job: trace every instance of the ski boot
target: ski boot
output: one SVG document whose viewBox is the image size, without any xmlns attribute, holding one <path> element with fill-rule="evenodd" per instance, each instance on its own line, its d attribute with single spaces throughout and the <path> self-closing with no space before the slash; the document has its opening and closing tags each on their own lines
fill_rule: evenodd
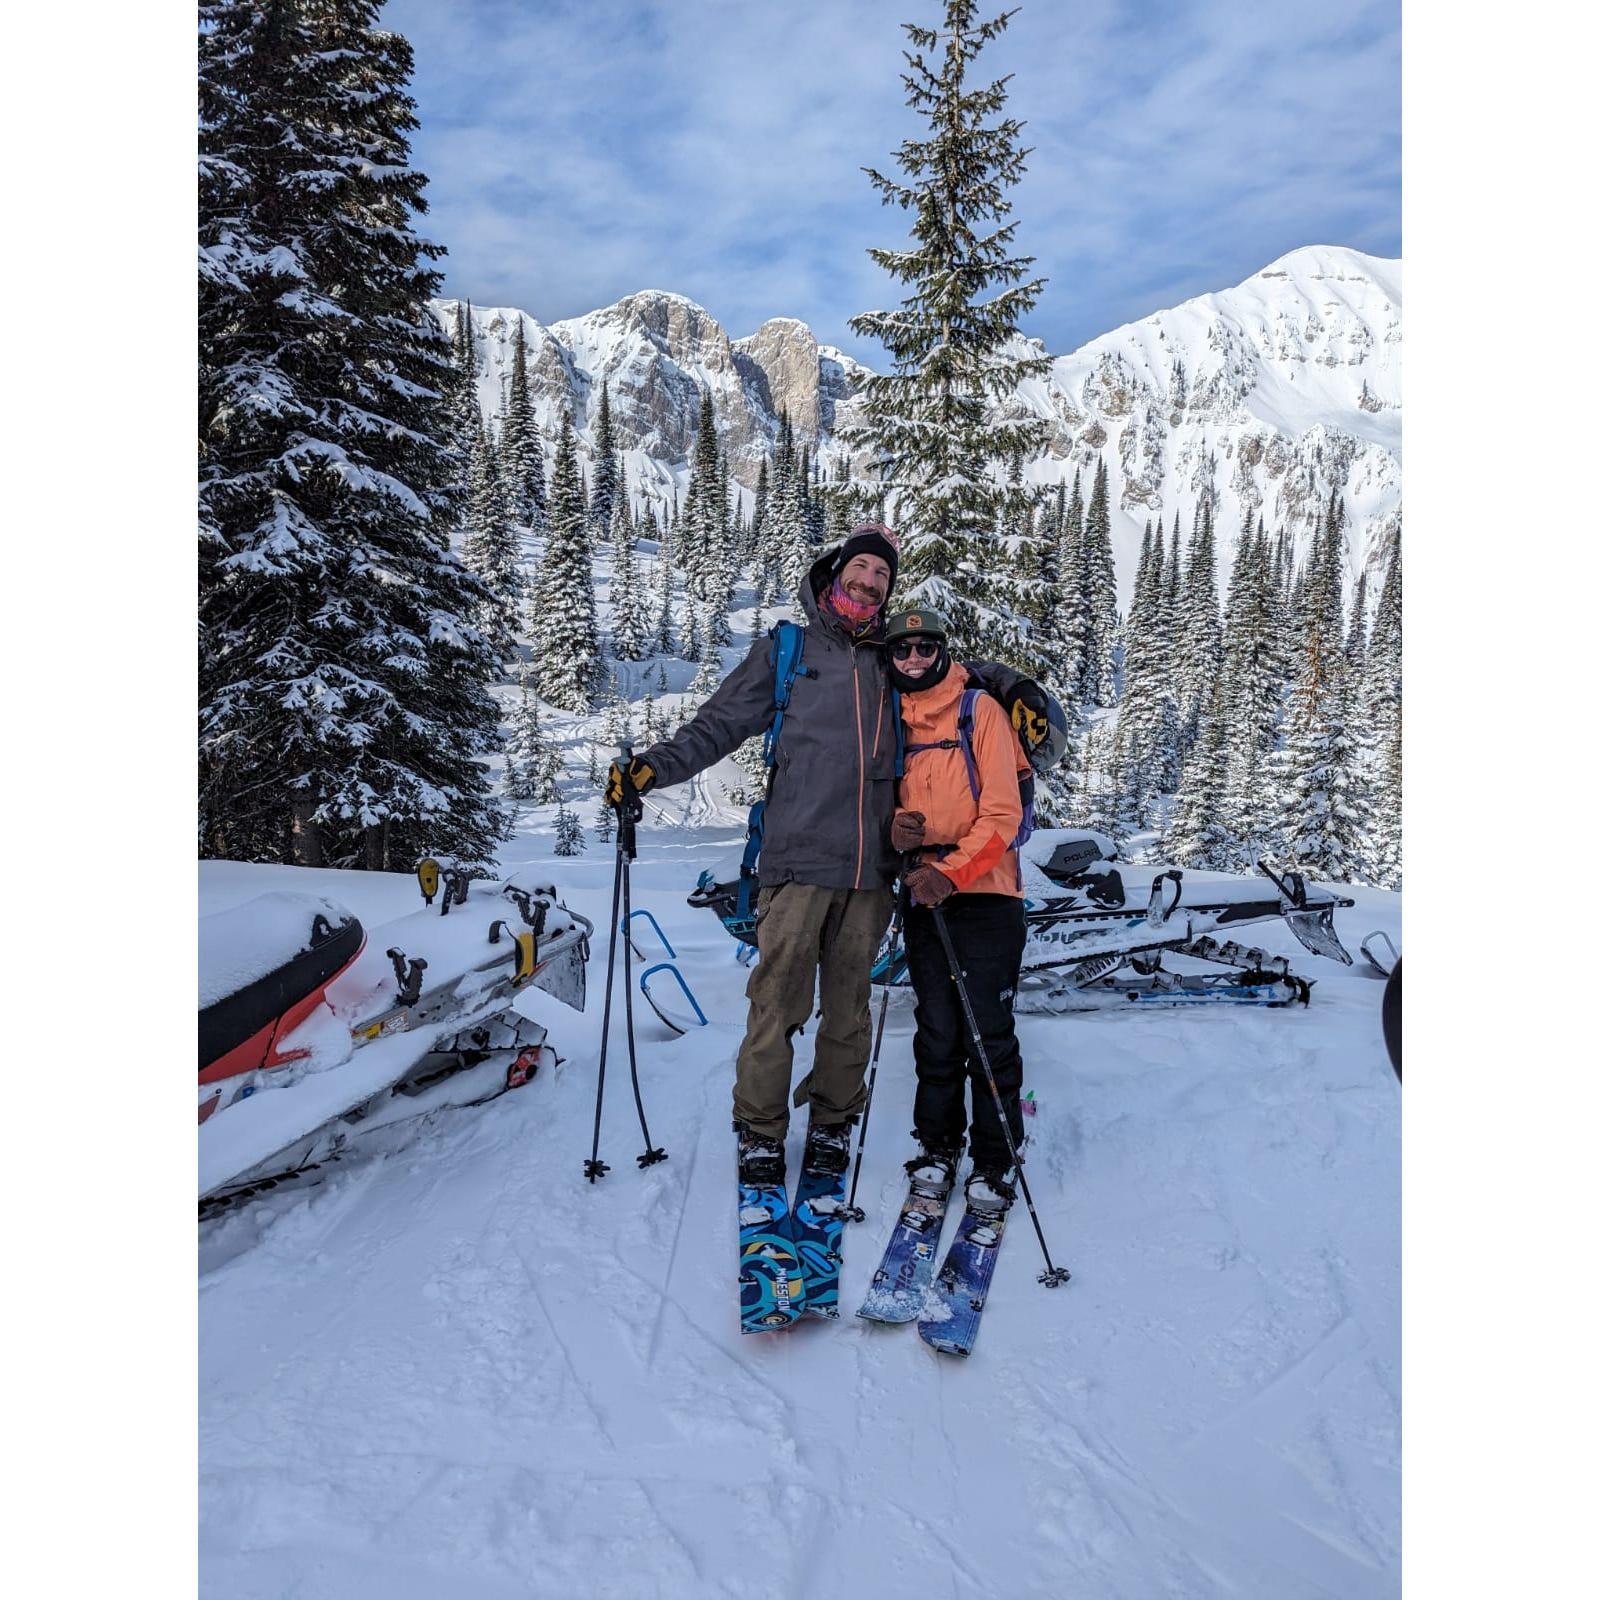
<svg viewBox="0 0 1600 1600">
<path fill-rule="evenodd" d="M 952 1147 L 942 1147 L 923 1145 L 918 1155 L 903 1164 L 913 1191 L 946 1196 L 953 1187 L 955 1174 L 961 1160 L 962 1146 L 958 1144 Z"/>
<path fill-rule="evenodd" d="M 740 1184 L 751 1188 L 782 1187 L 786 1182 L 786 1166 L 784 1146 L 781 1141 L 757 1133 L 737 1121 L 734 1125 L 738 1138 L 738 1172 Z"/>
<path fill-rule="evenodd" d="M 989 1215 L 1004 1214 L 1013 1203 L 1016 1193 L 1014 1169 L 998 1166 L 976 1168 L 969 1177 L 964 1191 L 968 1210 Z"/>
<path fill-rule="evenodd" d="M 830 1124 L 813 1124 L 809 1126 L 802 1161 L 802 1171 L 820 1174 L 841 1174 L 848 1168 L 854 1119 L 849 1119 L 843 1122 Z"/>
</svg>

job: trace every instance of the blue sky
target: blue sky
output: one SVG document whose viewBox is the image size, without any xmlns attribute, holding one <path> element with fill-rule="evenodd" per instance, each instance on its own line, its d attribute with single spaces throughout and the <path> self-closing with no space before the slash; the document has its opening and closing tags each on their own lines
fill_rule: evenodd
<svg viewBox="0 0 1600 1600">
<path fill-rule="evenodd" d="M 382 20 L 413 42 L 420 119 L 413 158 L 430 179 L 427 231 L 449 247 L 445 290 L 485 304 L 517 305 L 546 322 L 587 311 L 645 287 L 675 290 L 703 303 L 736 338 L 772 315 L 792 315 L 870 364 L 877 351 L 848 332 L 847 317 L 900 298 L 864 250 L 905 241 L 905 214 L 882 207 L 859 168 L 888 165 L 894 145 L 919 129 L 899 83 L 901 21 L 942 18 L 940 0 L 388 0 Z M 1333 242 L 1388 256 L 1400 254 L 1400 6 L 1389 0 L 1026 0 L 1006 35 L 978 59 L 989 76 L 1012 72 L 1011 105 L 1035 151 L 1014 196 L 1019 243 L 1050 281 L 1026 329 L 1058 354 L 1129 319 L 1242 279 L 1297 245 Z"/>
</svg>

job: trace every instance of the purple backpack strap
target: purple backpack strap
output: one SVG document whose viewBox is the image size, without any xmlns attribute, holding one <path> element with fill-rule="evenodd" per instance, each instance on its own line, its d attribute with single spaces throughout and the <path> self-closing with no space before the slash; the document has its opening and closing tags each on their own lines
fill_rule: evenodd
<svg viewBox="0 0 1600 1600">
<path fill-rule="evenodd" d="M 965 762 L 972 796 L 975 802 L 981 795 L 973 749 L 975 705 L 979 695 L 986 692 L 979 688 L 969 687 L 963 692 L 958 713 L 958 725 L 959 741 Z"/>
</svg>

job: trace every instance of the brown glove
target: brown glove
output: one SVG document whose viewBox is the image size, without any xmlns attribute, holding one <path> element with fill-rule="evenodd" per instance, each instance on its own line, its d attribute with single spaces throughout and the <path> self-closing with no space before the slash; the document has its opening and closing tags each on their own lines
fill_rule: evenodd
<svg viewBox="0 0 1600 1600">
<path fill-rule="evenodd" d="M 925 815 L 915 811 L 897 811 L 893 817 L 890 830 L 890 845 L 896 852 L 906 853 L 920 848 L 924 842 L 925 826 Z"/>
<path fill-rule="evenodd" d="M 655 772 L 649 764 L 638 758 L 634 758 L 629 762 L 626 773 L 634 795 L 641 795 L 649 790 L 655 783 Z M 603 799 L 605 805 L 614 809 L 621 806 L 624 796 L 624 772 L 620 762 L 613 761 L 609 767 Z"/>
<path fill-rule="evenodd" d="M 904 882 L 914 905 L 937 907 L 955 891 L 954 882 L 933 866 L 923 865 L 915 868 L 906 874 Z"/>
</svg>

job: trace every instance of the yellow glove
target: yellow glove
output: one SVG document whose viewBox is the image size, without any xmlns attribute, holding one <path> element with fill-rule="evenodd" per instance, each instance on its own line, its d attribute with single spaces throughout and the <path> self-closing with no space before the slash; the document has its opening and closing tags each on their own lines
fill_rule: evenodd
<svg viewBox="0 0 1600 1600">
<path fill-rule="evenodd" d="M 1046 716 L 1018 699 L 1013 705 L 1011 715 L 1013 725 L 1026 750 L 1031 751 L 1045 740 L 1049 732 L 1049 724 Z"/>
<path fill-rule="evenodd" d="M 603 799 L 607 806 L 617 808 L 622 805 L 624 797 L 624 775 L 628 779 L 633 793 L 640 796 L 654 785 L 656 776 L 653 768 L 646 762 L 636 757 L 629 762 L 625 774 L 620 762 L 613 761 L 609 769 Z"/>
</svg>

